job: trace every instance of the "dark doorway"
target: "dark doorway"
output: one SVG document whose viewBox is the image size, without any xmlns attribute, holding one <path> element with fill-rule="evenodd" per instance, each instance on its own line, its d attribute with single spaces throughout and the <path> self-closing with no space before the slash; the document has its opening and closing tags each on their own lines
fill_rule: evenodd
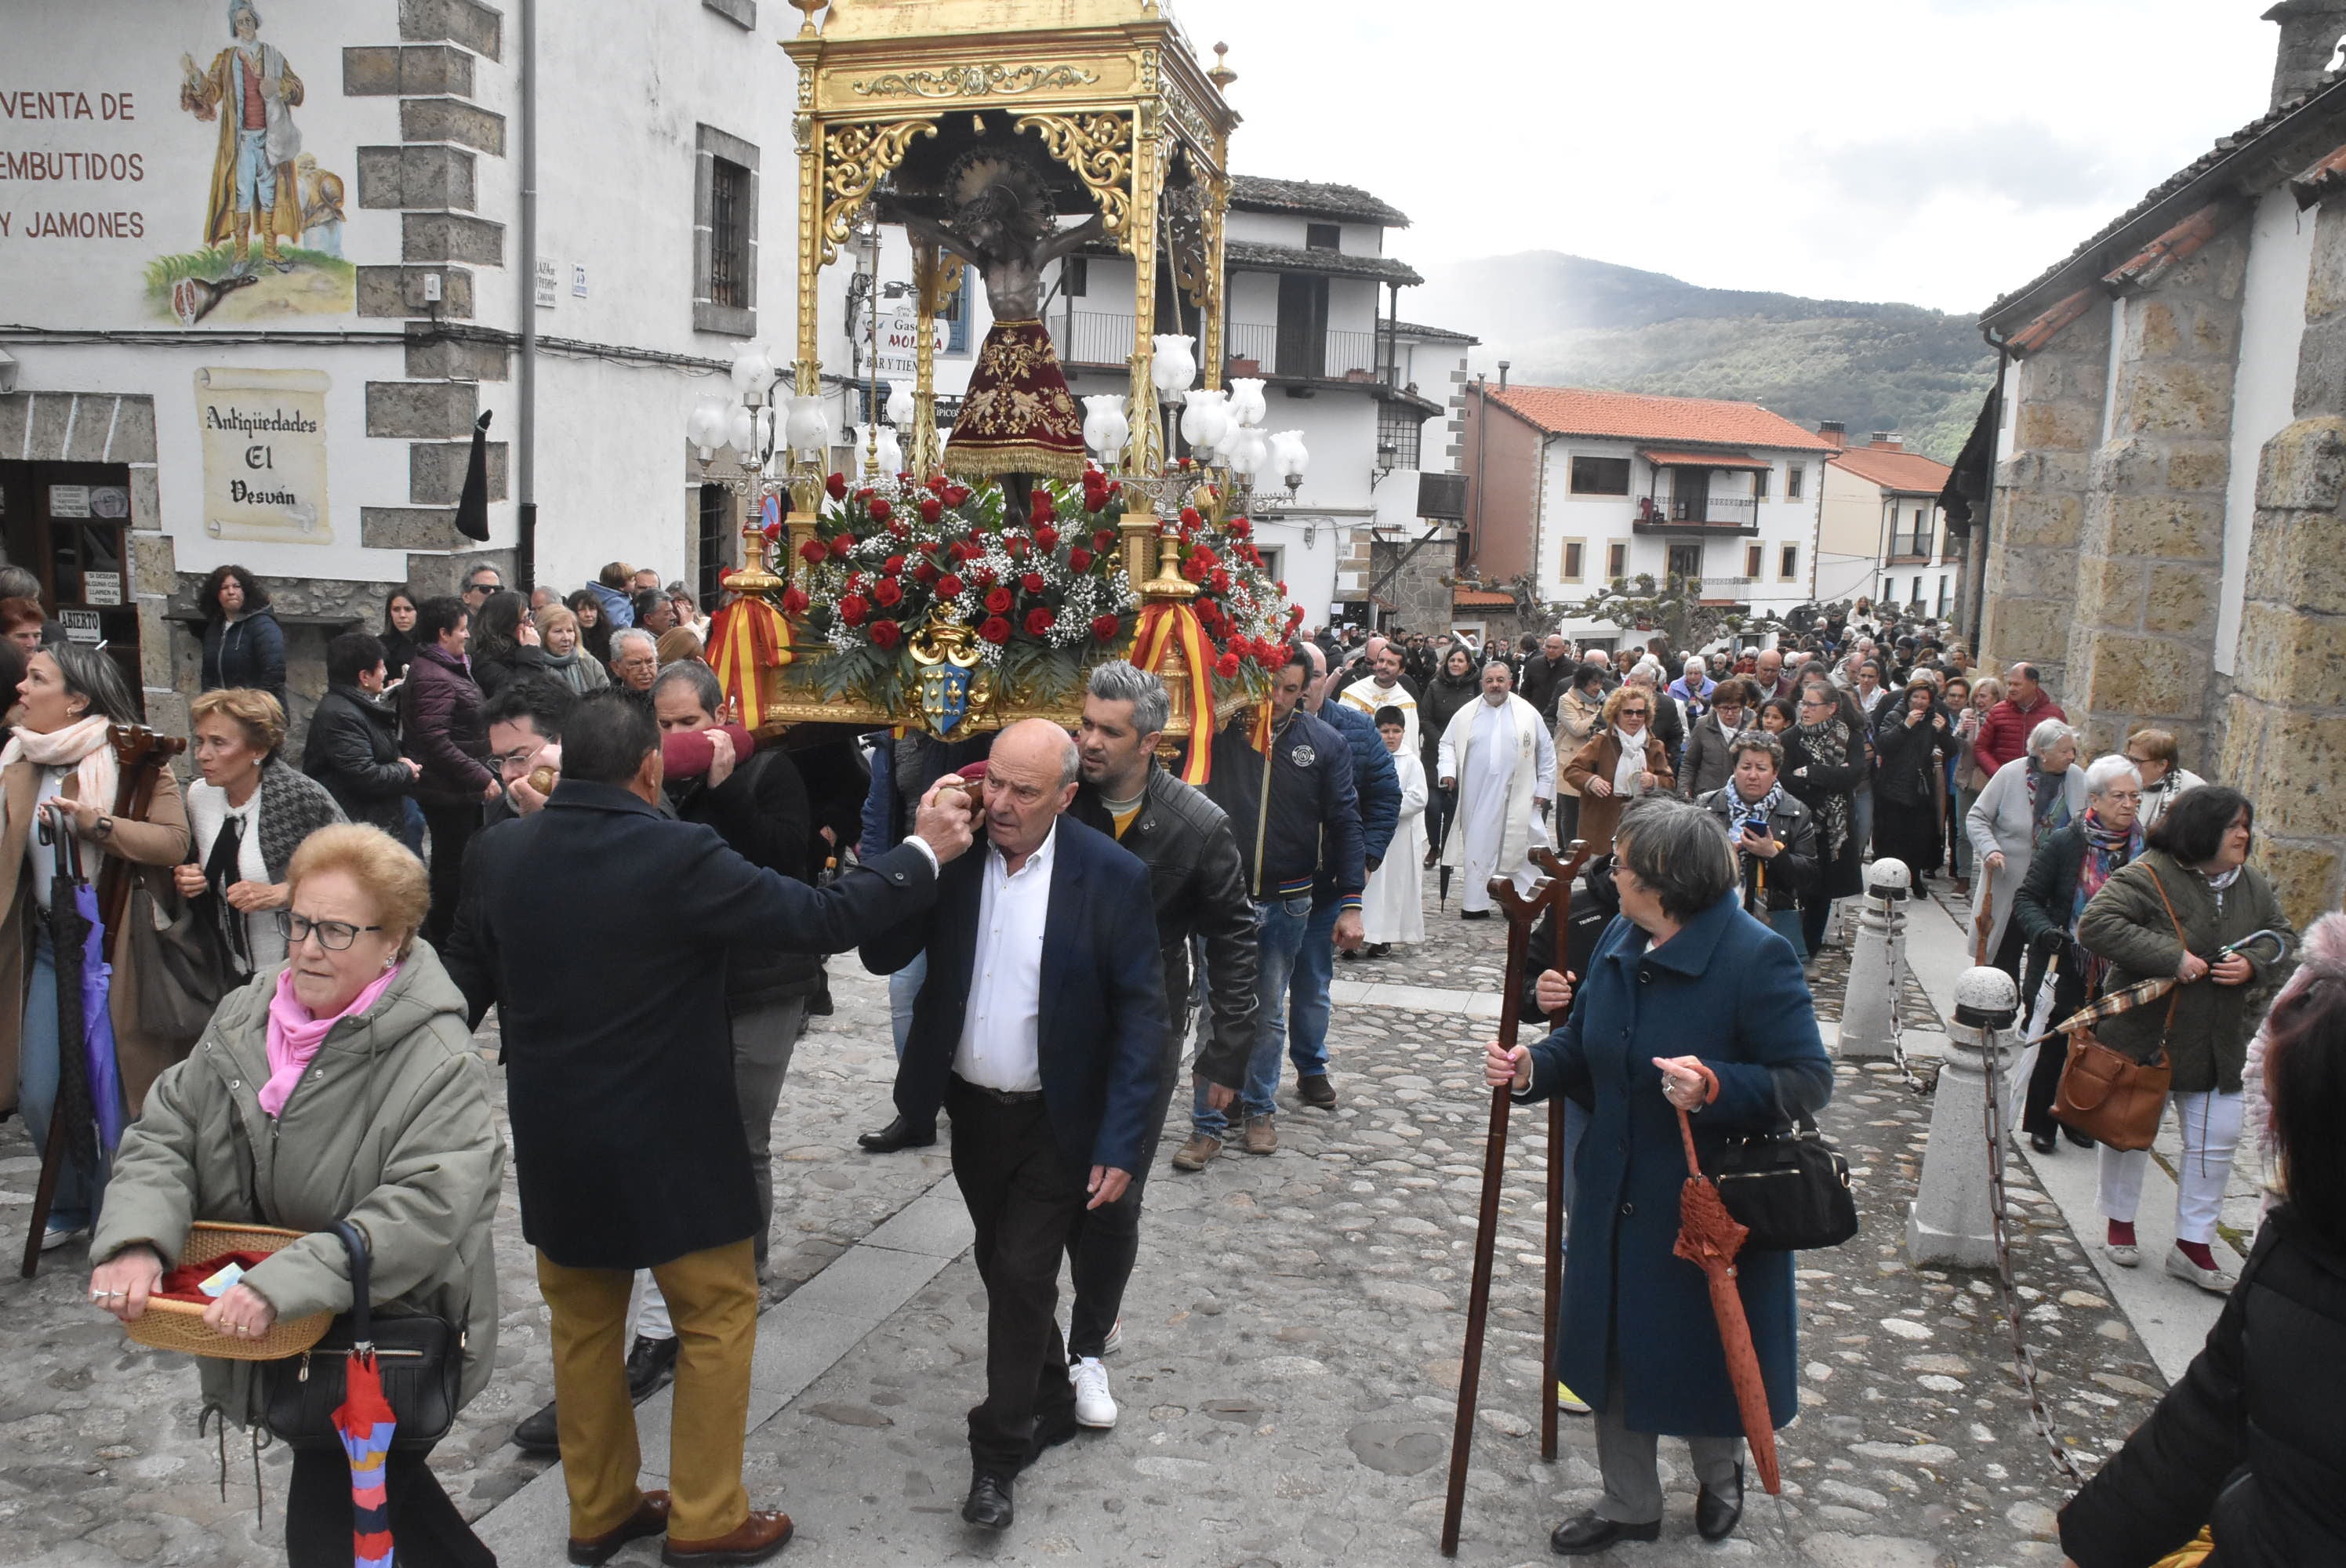
<svg viewBox="0 0 2346 1568">
<path fill-rule="evenodd" d="M 1679 467 L 1675 469 L 1674 517 L 1678 521 L 1701 523 L 1707 521 L 1711 473 L 1709 469 Z"/>
<path fill-rule="evenodd" d="M 1285 274 L 1280 276 L 1275 373 L 1285 377 L 1321 378 L 1324 376 L 1330 280 L 1324 276 Z"/>
<path fill-rule="evenodd" d="M 699 487 L 697 523 L 697 602 L 704 613 L 717 608 L 722 596 L 721 578 L 729 565 L 729 537 L 734 527 L 730 493 L 721 484 L 704 484 Z"/>
<path fill-rule="evenodd" d="M 128 562 L 129 470 L 122 464 L 0 462 L 0 498 L 5 501 L 0 529 L 8 561 L 30 570 L 41 581 L 43 609 L 65 624 L 72 640 L 89 646 L 102 645 L 121 668 L 131 693 L 144 705 L 138 625 Z"/>
</svg>

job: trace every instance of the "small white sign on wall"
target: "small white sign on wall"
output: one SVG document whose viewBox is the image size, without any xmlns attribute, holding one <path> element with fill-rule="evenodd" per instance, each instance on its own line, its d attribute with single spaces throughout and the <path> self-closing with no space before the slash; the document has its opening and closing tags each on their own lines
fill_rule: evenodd
<svg viewBox="0 0 2346 1568">
<path fill-rule="evenodd" d="M 534 287 L 535 303 L 537 308 L 551 309 L 556 305 L 558 287 L 558 264 L 550 258 L 540 257 L 536 259 Z"/>
</svg>

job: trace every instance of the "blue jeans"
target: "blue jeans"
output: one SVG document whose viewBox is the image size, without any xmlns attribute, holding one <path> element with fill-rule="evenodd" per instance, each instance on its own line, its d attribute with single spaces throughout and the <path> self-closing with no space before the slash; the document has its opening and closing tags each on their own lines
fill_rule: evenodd
<svg viewBox="0 0 2346 1568">
<path fill-rule="evenodd" d="M 1341 908 L 1332 901 L 1324 908 L 1315 907 L 1304 932 L 1289 993 L 1288 1054 L 1300 1077 L 1327 1074 L 1329 1068 L 1327 1033 L 1331 1016 L 1331 988 L 1333 972 L 1333 931 Z"/>
<path fill-rule="evenodd" d="M 37 929 L 20 1039 L 19 1100 L 27 1134 L 34 1139 L 36 1152 L 46 1151 L 50 1122 L 59 1091 L 61 1064 L 57 1010 L 57 978 L 51 939 L 45 926 Z M 99 1152 L 100 1170 L 93 1172 L 69 1159 L 61 1166 L 48 1224 L 52 1229 L 74 1229 L 87 1226 L 94 1217 L 97 1196 L 104 1186 L 106 1156 L 102 1145 Z"/>
<path fill-rule="evenodd" d="M 925 978 L 926 956 L 924 951 L 904 967 L 889 976 L 888 985 L 895 1054 L 901 1063 L 907 1045 L 916 996 Z"/>
<path fill-rule="evenodd" d="M 1287 1033 L 1287 1000 L 1312 911 L 1309 894 L 1288 900 L 1256 903 L 1258 950 L 1258 1033 L 1240 1094 L 1240 1105 L 1245 1115 L 1272 1115 L 1280 1074 L 1280 1058 Z M 1226 1114 L 1209 1106 L 1202 1082 L 1193 1095 L 1193 1129 L 1201 1135 L 1220 1138 L 1229 1124 Z M 1321 1013 L 1324 1031 L 1325 990 L 1323 985 Z"/>
<path fill-rule="evenodd" d="M 277 167 L 266 157 L 266 128 L 249 130 L 240 128 L 233 196 L 234 209 L 252 213 L 256 228 L 268 223 L 276 199 Z"/>
</svg>

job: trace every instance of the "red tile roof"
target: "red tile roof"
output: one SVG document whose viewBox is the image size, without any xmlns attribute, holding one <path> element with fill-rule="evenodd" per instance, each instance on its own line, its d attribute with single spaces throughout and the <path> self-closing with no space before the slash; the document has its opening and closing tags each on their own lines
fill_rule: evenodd
<svg viewBox="0 0 2346 1568">
<path fill-rule="evenodd" d="M 1519 385 L 1489 393 L 1494 400 L 1547 433 L 1672 443 L 1710 443 L 1814 451 L 1835 450 L 1821 436 L 1754 403 L 1719 400 L 1659 396 L 1593 390 Z"/>
<path fill-rule="evenodd" d="M 1949 465 L 1916 453 L 1858 447 L 1846 450 L 1827 461 L 1860 478 L 1895 493 L 1937 496 L 1943 488 L 1951 471 Z"/>
<path fill-rule="evenodd" d="M 1515 596 L 1509 594 L 1493 591 L 1464 588 L 1454 589 L 1454 608 L 1512 608 L 1517 604 Z"/>
<path fill-rule="evenodd" d="M 1760 470 L 1771 467 L 1768 462 L 1751 457 L 1747 452 L 1715 450 L 1708 453 L 1681 451 L 1659 448 L 1640 448 L 1638 455 L 1656 466 L 1704 466 L 1719 468 Z"/>
</svg>

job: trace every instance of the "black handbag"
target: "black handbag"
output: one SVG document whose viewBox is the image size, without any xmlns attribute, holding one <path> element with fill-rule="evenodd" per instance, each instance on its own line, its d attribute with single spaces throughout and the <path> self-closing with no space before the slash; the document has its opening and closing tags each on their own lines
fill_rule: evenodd
<svg viewBox="0 0 2346 1568">
<path fill-rule="evenodd" d="M 297 1356 L 267 1363 L 264 1368 L 264 1421 L 275 1436 L 297 1449 L 343 1450 L 332 1412 L 344 1402 L 347 1364 L 352 1353 L 372 1352 L 396 1424 L 391 1450 L 410 1452 L 430 1450 L 446 1435 L 456 1415 L 465 1336 L 458 1327 L 434 1315 L 372 1316 L 369 1301 L 369 1265 L 366 1243 L 355 1227 L 343 1219 L 332 1227 L 349 1253 L 353 1308 L 337 1317 L 317 1345 Z"/>
<path fill-rule="evenodd" d="M 1750 1231 L 1744 1250 L 1806 1250 L 1837 1246 L 1856 1235 L 1859 1227 L 1847 1159 L 1822 1136 L 1811 1117 L 1802 1115 L 1795 1128 L 1770 1134 L 1731 1136 L 1722 1145 L 1712 1176 L 1731 1216 Z"/>
<path fill-rule="evenodd" d="M 127 911 L 125 942 L 130 954 L 139 1027 L 162 1042 L 181 1048 L 190 1047 L 201 1036 L 221 998 L 250 977 L 237 972 L 210 894 L 191 901 L 173 892 L 167 901 L 158 898 L 143 881 L 135 881 Z"/>
</svg>

